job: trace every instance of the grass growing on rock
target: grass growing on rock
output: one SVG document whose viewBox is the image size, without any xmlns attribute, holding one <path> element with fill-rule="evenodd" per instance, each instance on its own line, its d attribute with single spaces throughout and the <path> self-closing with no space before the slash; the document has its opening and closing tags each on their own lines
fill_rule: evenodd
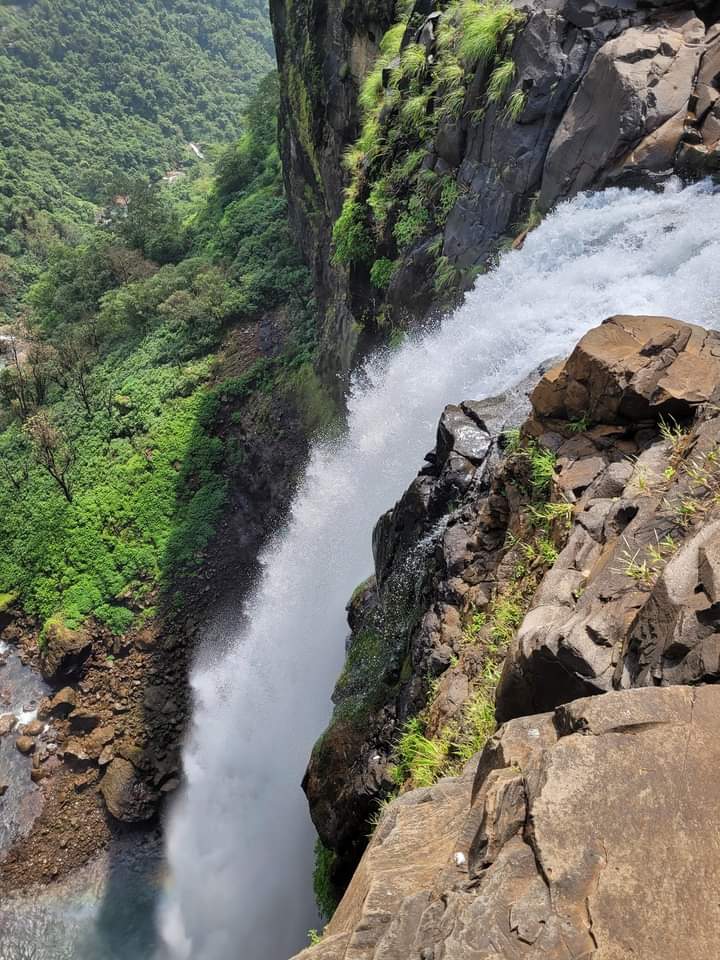
<svg viewBox="0 0 720 960">
<path fill-rule="evenodd" d="M 489 80 L 481 97 L 483 106 L 498 104 L 507 119 L 517 120 L 527 99 L 520 88 L 512 89 L 518 78 L 510 50 L 523 17 L 505 0 L 450 0 L 437 21 L 435 52 L 430 56 L 424 44 L 411 39 L 402 45 L 421 21 L 411 23 L 409 11 L 385 33 L 380 46 L 380 55 L 360 88 L 359 102 L 363 116 L 361 134 L 345 156 L 345 165 L 351 176 L 345 203 L 333 233 L 335 263 L 368 267 L 375 262 L 396 261 L 406 250 L 441 231 L 461 194 L 454 176 L 440 176 L 424 162 L 429 154 L 429 145 L 444 122 L 458 123 L 464 112 L 473 113 L 479 105 L 467 103 L 471 82 L 480 63 L 492 67 Z M 460 280 L 460 272 L 445 270 L 437 285 L 438 292 L 449 289 Z M 384 289 L 375 276 L 373 283 L 379 289 Z"/>
</svg>

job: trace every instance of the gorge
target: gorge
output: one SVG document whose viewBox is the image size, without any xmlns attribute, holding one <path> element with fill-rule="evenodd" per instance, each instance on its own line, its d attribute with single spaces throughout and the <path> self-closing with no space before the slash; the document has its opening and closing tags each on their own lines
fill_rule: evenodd
<svg viewBox="0 0 720 960">
<path fill-rule="evenodd" d="M 0 12 L 0 81 L 14 93 L 4 101 L 0 248 L 0 538 L 0 960 L 534 960 L 714 958 L 714 775 L 719 636 L 716 533 L 720 327 L 720 13 L 716 2 L 490 0 L 269 2 L 279 72 L 267 77 L 270 22 L 258 1 L 71 5 L 63 12 L 41 0 Z M 93 18 L 104 27 L 97 59 L 83 53 Z M 113 136 L 85 137 L 101 120 Z"/>
<path fill-rule="evenodd" d="M 241 942 L 246 958 L 283 957 L 301 945 L 314 914 L 307 880 L 312 870 L 312 836 L 299 786 L 307 756 L 325 721 L 327 697 L 341 668 L 346 599 L 371 570 L 370 533 L 375 520 L 397 497 L 431 442 L 437 413 L 447 403 L 498 395 L 531 372 L 541 362 L 566 353 L 582 333 L 616 312 L 667 314 L 713 326 L 720 281 L 711 268 L 719 248 L 720 198 L 709 185 L 681 189 L 674 183 L 660 194 L 611 190 L 560 206 L 528 239 L 523 250 L 505 255 L 497 269 L 481 278 L 454 316 L 390 354 L 371 361 L 350 397 L 347 439 L 316 447 L 292 508 L 287 530 L 265 551 L 261 584 L 247 608 L 248 628 L 232 640 L 227 656 L 195 675 L 196 711 L 187 764 L 188 786 L 170 829 L 169 854 L 174 883 L 163 911 L 165 939 L 174 957 L 230 960 Z M 217 731 L 247 731 L 232 747 Z M 284 903 L 279 927 L 276 904 Z"/>
</svg>

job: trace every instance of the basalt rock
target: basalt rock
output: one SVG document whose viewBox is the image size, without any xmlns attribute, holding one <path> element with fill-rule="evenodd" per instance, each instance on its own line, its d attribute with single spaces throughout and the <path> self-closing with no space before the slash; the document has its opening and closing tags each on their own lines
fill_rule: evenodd
<svg viewBox="0 0 720 960">
<path fill-rule="evenodd" d="M 495 701 L 498 722 L 547 713 L 579 699 L 602 694 L 609 704 L 624 705 L 614 694 L 636 688 L 699 686 L 720 681 L 720 336 L 672 318 L 617 316 L 587 333 L 567 360 L 532 380 L 532 408 L 516 439 L 502 437 L 503 405 L 492 400 L 449 407 L 443 413 L 435 449 L 398 504 L 378 521 L 374 538 L 376 573 L 356 590 L 348 609 L 351 630 L 346 667 L 336 687 L 333 720 L 313 752 L 304 784 L 319 837 L 336 853 L 337 882 L 345 882 L 364 847 L 377 804 L 390 792 L 397 743 L 409 718 L 421 716 L 423 734 L 437 740 L 467 723 L 466 710 L 507 649 Z M 548 456 L 552 471 L 539 495 L 533 487 L 533 456 Z M 493 617 L 505 598 L 512 597 L 511 626 L 499 630 Z M 348 929 L 330 926 L 339 943 L 360 943 Z M 415 956 L 401 952 L 378 952 L 378 958 Z M 558 711 L 554 724 L 569 715 Z"/>
<path fill-rule="evenodd" d="M 506 396 L 446 407 L 437 430 L 437 443 L 420 472 L 398 503 L 379 520 L 373 535 L 376 574 L 357 588 L 347 608 L 351 630 L 344 671 L 335 688 L 333 720 L 314 748 L 303 785 L 309 801 L 312 818 L 325 845 L 336 853 L 336 881 L 346 883 L 367 841 L 368 829 L 380 801 L 393 789 L 392 769 L 394 745 L 406 720 L 427 705 L 429 681 L 452 673 L 440 696 L 437 724 L 457 718 L 483 663 L 481 652 L 464 658 L 463 615 L 468 608 L 486 603 L 505 571 L 500 571 L 511 508 L 500 465 L 497 434 L 508 422 L 519 422 L 528 409 L 527 395 L 545 368 L 540 369 Z"/>
<path fill-rule="evenodd" d="M 531 396 L 537 417 L 573 419 L 587 417 L 596 422 L 610 424 L 634 422 L 665 417 L 685 418 L 691 415 L 700 404 L 714 402 L 720 395 L 720 334 L 666 317 L 616 316 L 590 331 L 579 343 L 568 360 L 548 373 Z"/>
<path fill-rule="evenodd" d="M 717 954 L 716 932 L 720 918 L 717 891 L 720 886 L 720 860 L 714 819 L 720 765 L 720 687 L 632 690 L 579 700 L 550 713 L 514 720 L 502 728 L 462 776 L 403 796 L 386 811 L 343 900 L 319 945 L 300 953 L 301 960 L 408 960 L 567 960 L 571 957 L 605 960 L 634 957 L 658 960 L 714 960 Z"/>
<path fill-rule="evenodd" d="M 150 819 L 156 812 L 157 796 L 151 791 L 142 775 L 131 762 L 121 757 L 116 757 L 108 766 L 100 785 L 100 789 L 110 813 L 117 819 L 127 823 L 141 822 Z"/>
<path fill-rule="evenodd" d="M 281 146 L 292 220 L 313 269 L 321 317 L 320 350 L 326 374 L 348 373 L 354 356 L 372 346 L 394 323 L 404 325 L 433 314 L 447 305 L 447 294 L 435 283 L 439 257 L 453 273 L 457 288 L 468 287 L 477 267 L 488 263 L 504 241 L 518 235 L 519 226 L 579 191 L 611 185 L 653 185 L 674 172 L 700 176 L 720 170 L 720 34 L 717 4 L 589 0 L 514 0 L 521 21 L 514 27 L 512 47 L 506 54 L 515 67 L 512 84 L 500 97 L 488 95 L 492 67 L 483 60 L 464 76 L 465 98 L 457 117 L 440 120 L 427 140 L 407 148 L 422 153 L 422 173 L 453 186 L 456 199 L 435 222 L 431 231 L 398 250 L 392 227 L 402 209 L 391 212 L 374 254 L 350 267 L 332 262 L 332 231 L 342 208 L 347 180 L 341 161 L 345 150 L 357 140 L 361 124 L 357 95 L 379 54 L 383 35 L 399 13 L 390 4 L 341 4 L 331 0 L 299 0 L 291 6 L 274 0 L 271 11 L 282 79 Z M 403 44 L 420 43 L 432 63 L 437 57 L 437 18 L 449 5 L 419 0 L 412 6 Z M 378 290 L 370 280 L 373 258 L 388 257 L 395 267 L 387 290 Z M 368 168 L 366 193 L 359 194 L 364 204 L 375 174 Z M 412 157 L 401 151 L 396 160 L 398 167 Z M 509 120 L 510 95 L 517 106 Z M 427 89 L 432 104 L 436 91 Z"/>
<path fill-rule="evenodd" d="M 720 541 L 720 526 L 716 492 L 719 481 L 720 423 L 716 401 L 720 384 L 720 336 L 667 318 L 616 317 L 587 334 L 564 365 L 545 377 L 533 394 L 534 417 L 525 428 L 550 444 L 563 423 L 581 415 L 601 421 L 582 438 L 559 445 L 557 485 L 561 494 L 574 502 L 574 524 L 565 547 L 540 586 L 510 648 L 497 696 L 497 713 L 500 720 L 549 709 L 580 696 L 631 686 L 697 683 L 720 680 L 716 579 L 716 546 Z M 618 452 L 631 430 L 638 444 L 635 458 L 609 464 L 604 446 Z M 658 433 L 657 422 L 665 416 L 665 435 Z"/>
</svg>

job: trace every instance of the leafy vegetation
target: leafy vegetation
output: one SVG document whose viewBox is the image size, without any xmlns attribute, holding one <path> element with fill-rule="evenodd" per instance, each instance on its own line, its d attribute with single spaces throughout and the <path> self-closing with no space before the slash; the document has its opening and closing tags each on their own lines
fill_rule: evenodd
<svg viewBox="0 0 720 960">
<path fill-rule="evenodd" d="M 313 875 L 313 888 L 319 913 L 323 920 L 330 921 L 338 905 L 338 894 L 332 879 L 332 869 L 336 857 L 335 853 L 324 846 L 322 842 L 318 837 L 315 846 L 315 861 Z M 309 933 L 311 943 L 317 943 L 321 939 L 315 930 Z"/>
<path fill-rule="evenodd" d="M 290 237 L 275 139 L 278 82 L 274 75 L 265 80 L 244 115 L 244 136 L 221 157 L 208 193 L 194 202 L 140 182 L 132 195 L 128 217 L 91 230 L 79 242 L 54 245 L 47 268 L 26 297 L 27 319 L 13 328 L 7 365 L 0 373 L 0 592 L 13 595 L 28 613 L 75 628 L 91 616 L 118 634 L 154 610 L 162 592 L 199 565 L 225 500 L 227 463 L 243 454 L 213 432 L 222 404 L 240 404 L 250 397 L 284 390 L 300 397 L 314 426 L 324 419 L 327 407 L 311 366 L 314 341 L 309 278 Z M 215 356 L 229 329 L 252 323 L 280 304 L 287 310 L 291 331 L 282 354 L 250 364 L 236 379 L 217 382 Z M 180 247 L 167 248 L 177 229 L 182 234 Z"/>
<path fill-rule="evenodd" d="M 126 193 L 126 183 L 139 175 L 155 180 L 173 168 L 203 167 L 190 144 L 198 143 L 213 153 L 214 145 L 227 143 L 240 135 L 242 114 L 255 87 L 272 67 L 272 43 L 265 5 L 259 0 L 184 0 L 180 5 L 166 0 L 29 0 L 0 6 L 0 141 L 4 146 L 0 166 L 0 311 L 12 312 L 27 285 L 43 267 L 48 251 L 58 241 L 77 240 L 79 230 L 92 224 L 96 205 L 113 193 Z"/>
</svg>

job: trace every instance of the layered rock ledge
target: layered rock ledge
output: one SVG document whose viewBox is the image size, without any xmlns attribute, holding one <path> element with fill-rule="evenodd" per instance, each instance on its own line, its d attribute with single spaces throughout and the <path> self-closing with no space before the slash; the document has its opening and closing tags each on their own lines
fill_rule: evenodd
<svg viewBox="0 0 720 960">
<path fill-rule="evenodd" d="M 442 414 L 435 451 L 398 503 L 379 521 L 374 534 L 375 575 L 357 590 L 349 606 L 350 637 L 347 666 L 335 692 L 336 714 L 310 760 L 305 786 L 320 838 L 335 853 L 333 880 L 342 887 L 357 863 L 382 803 L 402 784 L 401 796 L 389 805 L 314 958 L 545 958 L 710 957 L 715 947 L 700 927 L 711 924 L 718 878 L 715 871 L 712 788 L 691 786 L 705 763 L 712 766 L 720 642 L 720 334 L 670 318 L 617 316 L 589 332 L 566 361 L 534 377 L 515 397 L 450 406 Z M 434 774 L 458 770 L 468 745 L 480 744 L 478 706 L 488 714 L 495 684 L 496 719 L 506 724 L 462 773 L 417 792 L 418 777 L 398 759 L 398 745 L 413 721 L 439 756 Z M 530 390 L 531 412 L 518 431 L 507 433 L 507 423 L 522 418 L 522 394 Z M 695 923 L 687 919 L 696 895 L 709 913 Z M 627 904 L 651 899 L 649 909 L 631 910 Z"/>
<path fill-rule="evenodd" d="M 514 720 L 503 727 L 461 777 L 404 795 L 385 814 L 322 943 L 298 955 L 305 960 L 491 960 L 502 958 L 541 960 L 652 958 L 656 960 L 711 960 L 717 956 L 717 931 L 720 920 L 720 847 L 716 827 L 720 741 L 720 688 L 708 686 L 624 691 L 578 701 L 545 714 Z"/>
</svg>

